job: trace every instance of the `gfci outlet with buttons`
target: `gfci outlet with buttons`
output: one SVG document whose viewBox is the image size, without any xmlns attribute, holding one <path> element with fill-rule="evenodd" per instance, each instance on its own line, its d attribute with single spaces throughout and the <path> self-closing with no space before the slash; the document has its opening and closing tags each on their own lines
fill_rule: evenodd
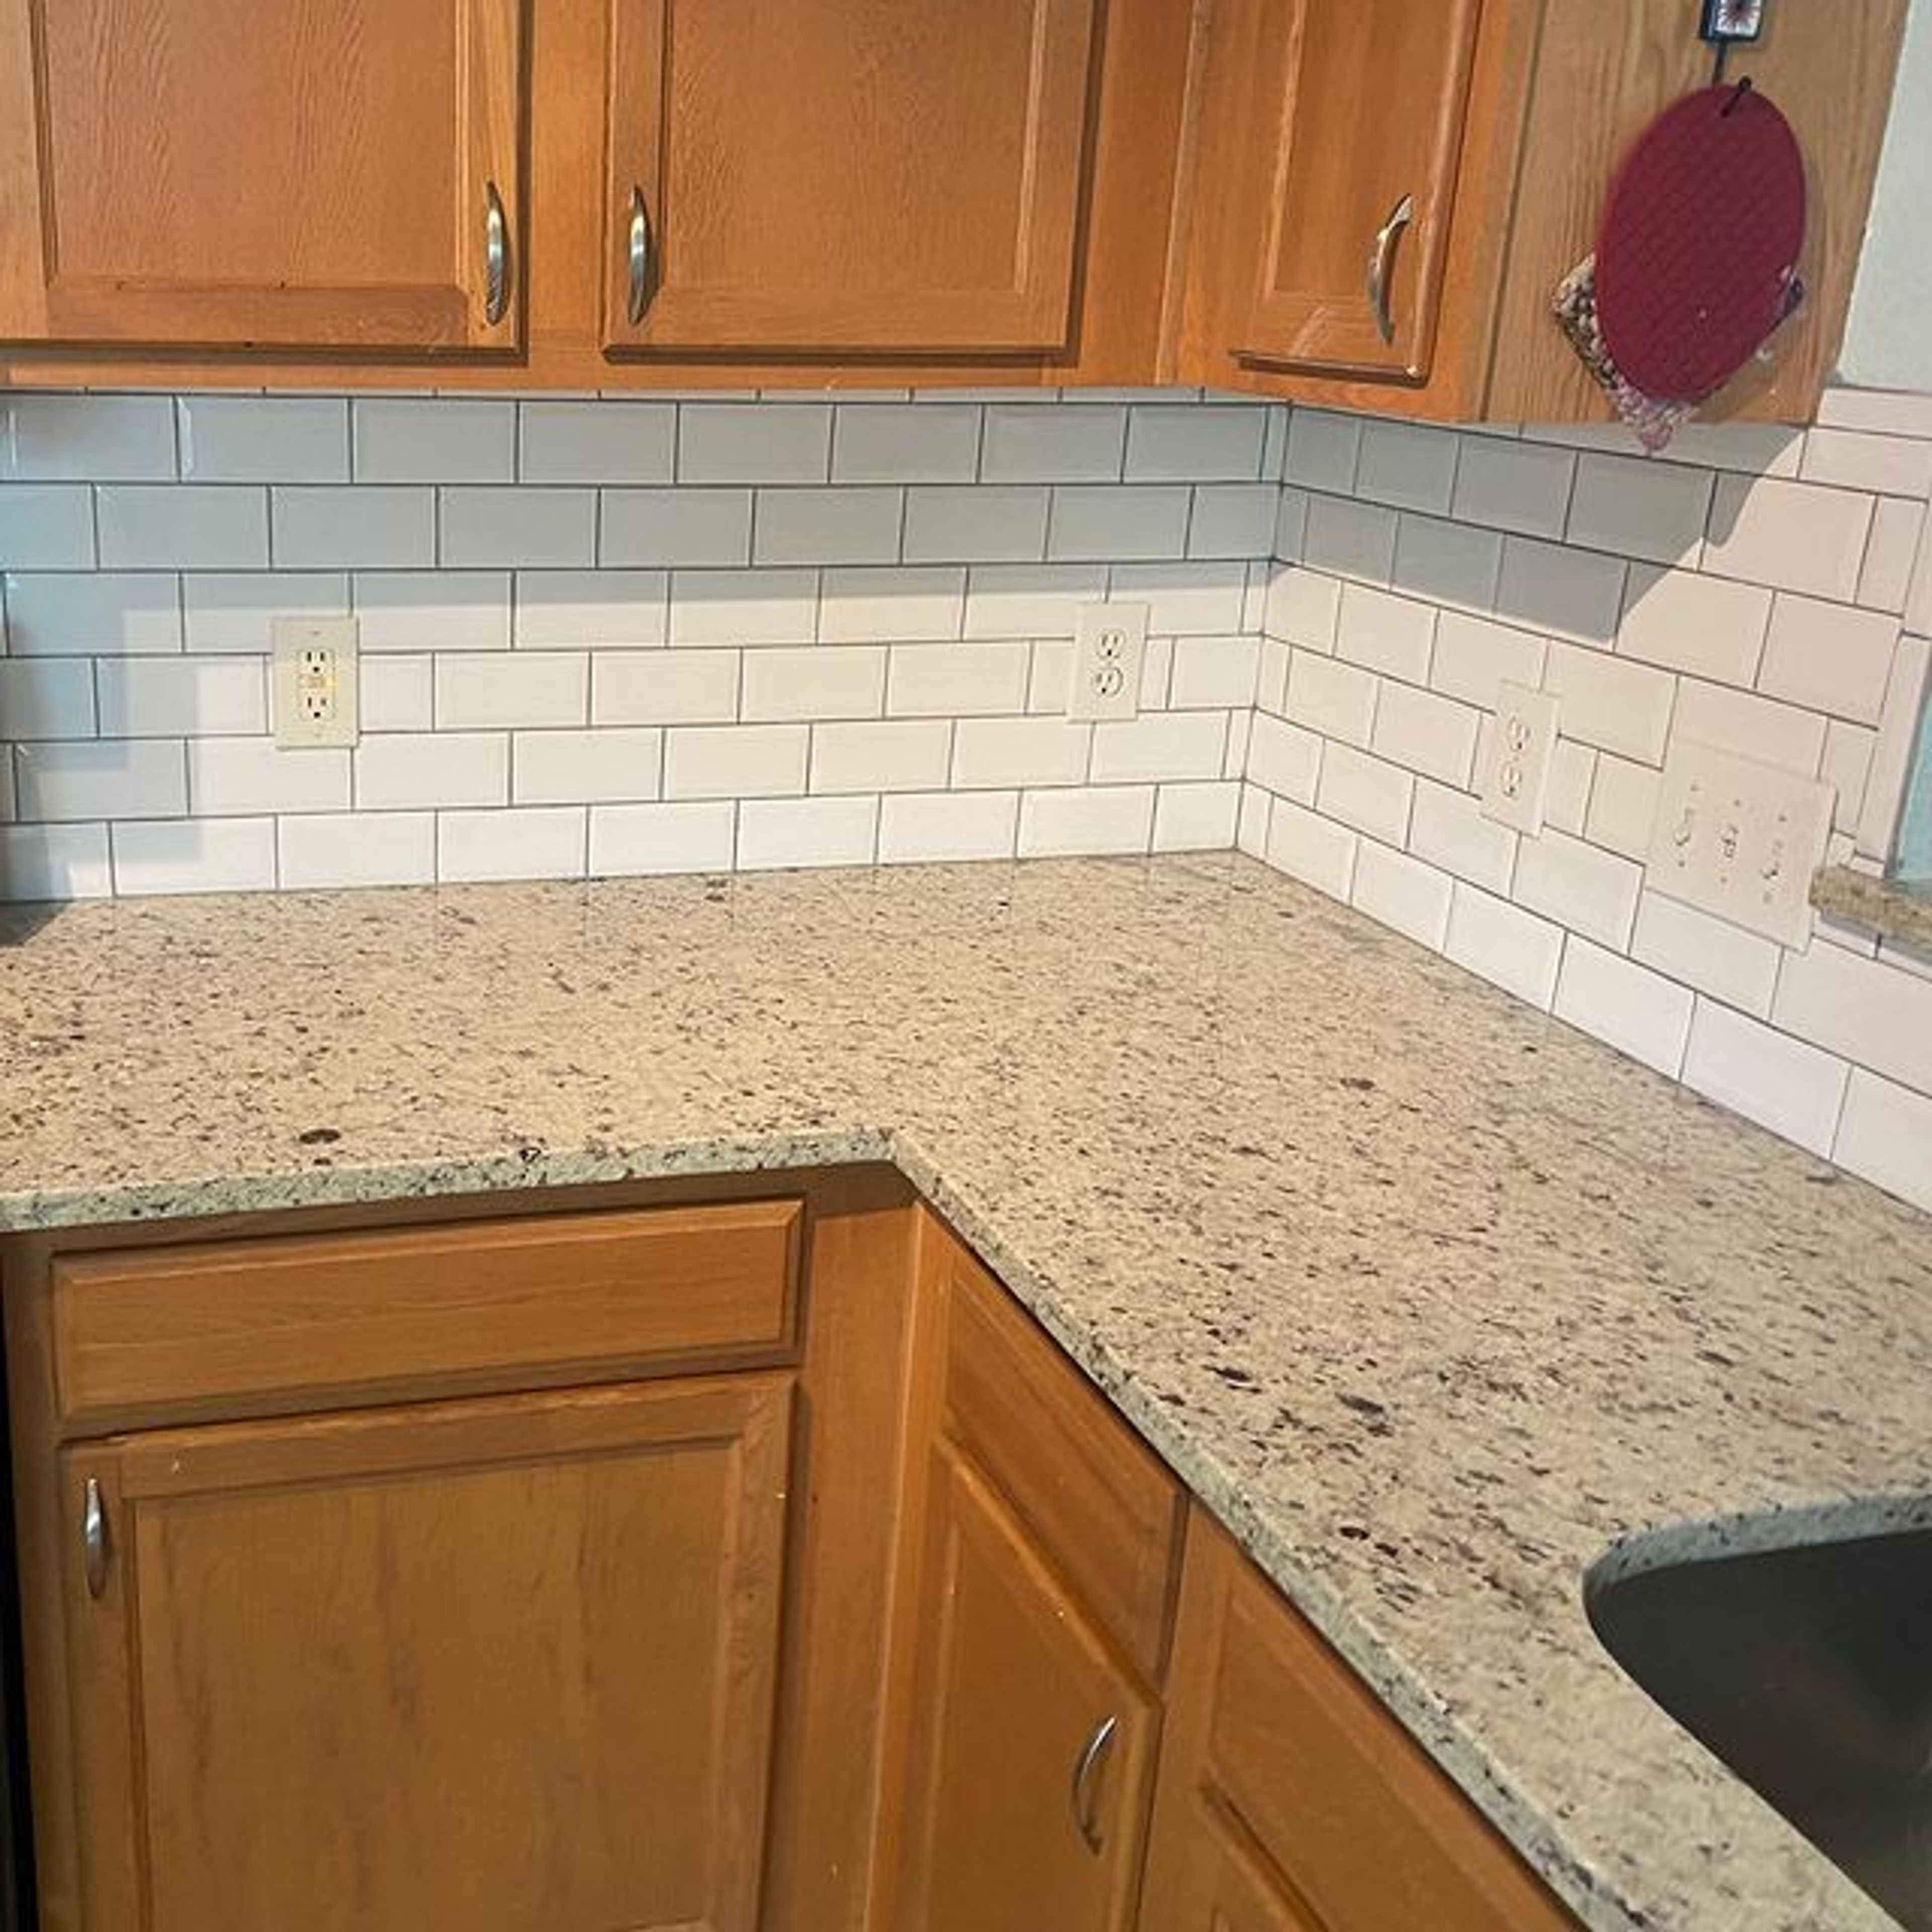
<svg viewBox="0 0 1932 1932">
<path fill-rule="evenodd" d="M 1834 788 L 1821 781 L 1688 741 L 1673 748 L 1663 775 L 1646 866 L 1646 886 L 1794 948 L 1808 944 L 1811 932 L 1810 885 L 1826 854 L 1835 798 Z"/>
<path fill-rule="evenodd" d="M 1070 720 L 1098 722 L 1132 719 L 1137 717 L 1150 608 L 1144 602 L 1107 602 L 1081 606 L 1077 614 L 1076 639 L 1066 712 Z"/>
<path fill-rule="evenodd" d="M 358 740 L 358 626 L 354 617 L 280 618 L 272 620 L 272 716 L 276 744 L 282 748 L 353 746 Z"/>
<path fill-rule="evenodd" d="M 1484 815 L 1533 837 L 1542 830 L 1558 722 L 1558 701 L 1555 696 L 1505 682 L 1500 686 L 1482 774 L 1481 808 Z"/>
</svg>

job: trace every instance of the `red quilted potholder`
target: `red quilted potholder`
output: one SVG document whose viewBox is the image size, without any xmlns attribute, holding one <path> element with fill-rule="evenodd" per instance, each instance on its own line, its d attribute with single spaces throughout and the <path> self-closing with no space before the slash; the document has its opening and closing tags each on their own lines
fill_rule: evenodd
<svg viewBox="0 0 1932 1932">
<path fill-rule="evenodd" d="M 1749 88 L 1726 85 L 1704 89 L 1678 102 L 1652 124 L 1623 164 L 1611 188 L 1597 250 L 1596 292 L 1603 340 L 1626 380 L 1650 395 L 1689 403 L 1719 388 L 1756 353 L 1789 310 L 1805 229 L 1806 193 L 1802 157 L 1790 124 L 1774 104 Z"/>
</svg>

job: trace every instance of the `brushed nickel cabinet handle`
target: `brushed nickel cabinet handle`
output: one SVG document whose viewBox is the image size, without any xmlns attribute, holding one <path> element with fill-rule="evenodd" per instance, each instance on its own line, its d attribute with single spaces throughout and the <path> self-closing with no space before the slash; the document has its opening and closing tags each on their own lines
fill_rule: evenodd
<svg viewBox="0 0 1932 1932">
<path fill-rule="evenodd" d="M 82 1538 L 86 1580 L 90 1598 L 99 1599 L 106 1589 L 109 1555 L 107 1525 L 103 1495 L 98 1480 L 90 1477 L 85 1485 L 82 1524 Z"/>
<path fill-rule="evenodd" d="M 1096 1820 L 1095 1790 L 1098 1772 L 1114 1739 L 1118 1727 L 1118 1717 L 1111 1714 L 1101 1721 L 1088 1739 L 1076 1764 L 1071 1780 L 1070 1802 L 1076 1829 L 1089 1850 L 1097 1856 L 1103 1850 L 1103 1839 Z"/>
<path fill-rule="evenodd" d="M 632 190 L 628 235 L 628 320 L 633 326 L 641 322 L 648 302 L 651 241 L 648 209 L 642 187 L 634 185 Z"/>
<path fill-rule="evenodd" d="M 1384 344 L 1394 344 L 1396 328 L 1390 307 L 1390 278 L 1396 245 L 1402 232 L 1414 219 L 1413 197 L 1405 194 L 1376 236 L 1370 259 L 1367 280 L 1368 292 L 1374 308 L 1378 330 Z"/>
<path fill-rule="evenodd" d="M 485 315 L 492 326 L 502 321 L 508 307 L 512 279 L 508 230 L 503 204 L 497 185 L 494 180 L 486 183 L 485 254 Z"/>
</svg>

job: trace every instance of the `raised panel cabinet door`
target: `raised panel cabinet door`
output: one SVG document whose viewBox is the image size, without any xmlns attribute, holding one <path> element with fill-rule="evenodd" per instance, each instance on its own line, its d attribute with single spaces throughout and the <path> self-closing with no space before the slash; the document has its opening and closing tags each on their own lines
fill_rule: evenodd
<svg viewBox="0 0 1932 1932">
<path fill-rule="evenodd" d="M 611 348 L 811 353 L 1040 352 L 1062 348 L 1068 335 L 1091 83 L 1098 51 L 1095 0 L 612 0 L 604 334 Z"/>
<path fill-rule="evenodd" d="M 740 1376 L 149 1433 L 70 1448 L 61 1478 L 76 1532 L 65 1580 L 86 1932 L 752 1932 L 757 1924 L 778 1646 L 790 1388 L 782 1377 Z"/>
<path fill-rule="evenodd" d="M 1185 1840 L 1150 1852 L 1142 1922 L 1149 1932 L 1330 1932 L 1296 1898 L 1291 1888 L 1248 1842 L 1238 1823 L 1210 1804 L 1203 1804 Z"/>
<path fill-rule="evenodd" d="M 0 338 L 191 348 L 298 348 L 418 352 L 514 349 L 520 341 L 525 0 L 0 0 Z"/>
<path fill-rule="evenodd" d="M 1455 185 L 1483 0 L 1270 0 L 1292 9 L 1280 92 L 1280 133 L 1256 296 L 1240 353 L 1256 362 L 1419 382 L 1427 378 L 1435 347 Z"/>
<path fill-rule="evenodd" d="M 944 1447 L 936 1450 L 919 1616 L 914 1743 L 902 1845 L 902 1868 L 889 1924 L 919 1932 L 1123 1932 L 1134 1922 L 1158 1722 L 1154 1701 L 1112 1649 L 988 1483 L 964 1459 Z"/>
</svg>

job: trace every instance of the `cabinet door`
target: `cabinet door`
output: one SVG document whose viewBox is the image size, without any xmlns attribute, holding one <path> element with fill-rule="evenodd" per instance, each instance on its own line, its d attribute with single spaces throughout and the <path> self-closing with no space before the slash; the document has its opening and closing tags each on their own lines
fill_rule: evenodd
<svg viewBox="0 0 1932 1932">
<path fill-rule="evenodd" d="M 436 1926 L 478 1932 L 751 1932 L 757 1920 L 777 1642 L 790 1388 L 782 1378 L 749 1376 L 153 1433 L 68 1450 L 62 1482 L 79 1532 L 95 1484 L 105 1547 L 76 1534 L 66 1582 L 87 1932 L 415 1932 Z"/>
<path fill-rule="evenodd" d="M 926 1932 L 1122 1932 L 1133 1922 L 1157 1724 L 1154 1706 L 986 1480 L 962 1458 L 944 1447 L 935 1452 L 920 1616 L 915 1738 L 903 1837 L 903 1878 L 888 1923 Z"/>
<path fill-rule="evenodd" d="M 0 0 L 0 338 L 85 344 L 417 350 L 512 348 L 518 343 L 524 0 Z"/>
<path fill-rule="evenodd" d="M 1238 1823 L 1210 1805 L 1200 1806 L 1191 1832 L 1167 1873 L 1155 1874 L 1161 1884 L 1155 1916 L 1155 1894 L 1150 1892 L 1146 1924 L 1160 1932 L 1328 1932 L 1295 1898 L 1291 1888 L 1247 1842 Z"/>
<path fill-rule="evenodd" d="M 1434 350 L 1452 203 L 1483 0 L 1298 0 L 1289 30 L 1278 142 L 1258 289 L 1241 354 L 1250 359 L 1307 369 L 1425 380 Z"/>
<path fill-rule="evenodd" d="M 1044 352 L 1064 346 L 1068 330 L 1090 82 L 1097 48 L 1094 0 L 612 0 L 605 338 L 610 346 L 776 352 Z"/>
</svg>

